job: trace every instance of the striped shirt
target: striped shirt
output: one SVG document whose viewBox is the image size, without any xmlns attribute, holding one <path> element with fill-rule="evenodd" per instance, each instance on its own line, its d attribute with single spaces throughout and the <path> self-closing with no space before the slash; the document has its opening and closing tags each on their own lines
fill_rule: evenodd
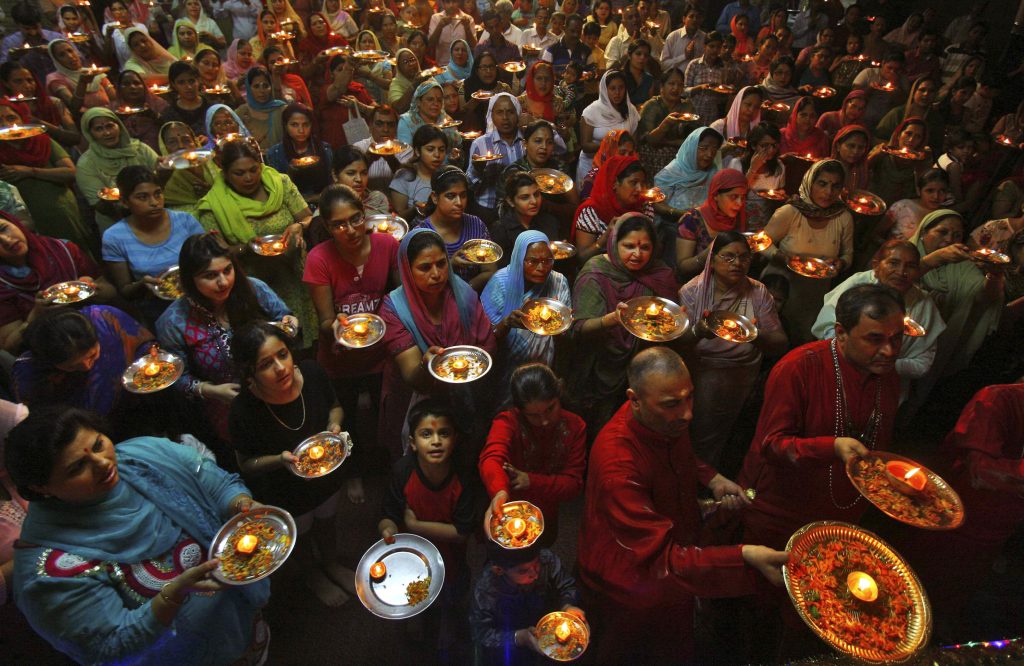
<svg viewBox="0 0 1024 666">
<path fill-rule="evenodd" d="M 518 161 L 524 156 L 525 144 L 522 134 L 517 131 L 517 136 L 511 145 L 501 138 L 497 130 L 476 138 L 471 146 L 468 176 L 478 203 L 482 207 L 492 209 L 497 206 L 497 182 L 506 167 Z M 485 154 L 489 151 L 493 154 L 501 154 L 501 159 L 484 162 L 473 161 L 472 156 Z"/>
</svg>

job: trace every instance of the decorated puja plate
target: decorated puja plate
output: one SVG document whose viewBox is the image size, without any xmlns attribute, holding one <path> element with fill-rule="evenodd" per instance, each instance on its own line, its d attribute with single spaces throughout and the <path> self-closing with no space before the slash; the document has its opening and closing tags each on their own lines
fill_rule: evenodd
<svg viewBox="0 0 1024 666">
<path fill-rule="evenodd" d="M 577 255 L 577 248 L 572 244 L 565 241 L 551 241 L 549 246 L 556 261 L 568 259 Z"/>
<path fill-rule="evenodd" d="M 322 477 L 338 469 L 349 457 L 353 444 L 347 433 L 337 434 L 327 431 L 316 434 L 302 441 L 292 452 L 298 460 L 288 466 L 292 473 L 299 477 L 309 479 Z"/>
<path fill-rule="evenodd" d="M 524 71 L 526 67 L 525 63 L 521 61 L 511 61 L 502 64 L 501 66 L 506 72 L 513 73 L 518 73 Z"/>
<path fill-rule="evenodd" d="M 894 146 L 886 145 L 882 147 L 882 152 L 903 159 L 914 161 L 918 161 L 923 160 L 926 156 L 926 152 L 914 150 L 905 147 L 899 148 Z"/>
<path fill-rule="evenodd" d="M 523 313 L 523 324 L 526 329 L 538 335 L 547 336 L 560 334 L 568 329 L 572 323 L 572 312 L 569 306 L 552 298 L 534 298 L 526 301 L 520 309 Z"/>
<path fill-rule="evenodd" d="M 38 123 L 29 123 L 27 124 L 16 124 L 12 126 L 0 128 L 0 140 L 15 141 L 34 137 L 45 133 L 47 128 L 43 125 Z"/>
<path fill-rule="evenodd" d="M 625 311 L 619 311 L 620 323 L 633 335 L 643 340 L 655 342 L 666 342 L 682 336 L 690 326 L 689 318 L 682 307 L 664 298 L 653 296 L 641 296 L 628 300 Z"/>
<path fill-rule="evenodd" d="M 875 216 L 885 213 L 887 206 L 885 201 L 877 195 L 865 190 L 856 190 L 848 194 L 846 199 L 846 203 L 851 210 L 857 214 Z"/>
<path fill-rule="evenodd" d="M 988 263 L 999 265 L 1005 265 L 1010 263 L 1011 259 L 1007 254 L 988 248 L 980 248 L 970 253 L 972 257 Z"/>
<path fill-rule="evenodd" d="M 749 247 L 752 252 L 762 252 L 771 246 L 773 242 L 771 238 L 764 230 L 756 232 L 743 232 Z"/>
<path fill-rule="evenodd" d="M 183 149 L 159 158 L 160 166 L 167 168 L 178 169 L 187 169 L 199 166 L 212 158 L 213 154 L 213 150 L 195 149 Z"/>
<path fill-rule="evenodd" d="M 531 170 L 531 173 L 534 177 L 541 192 L 545 194 L 554 195 L 559 195 L 564 194 L 572 190 L 574 183 L 570 176 L 557 170 L 548 168 L 536 168 Z"/>
<path fill-rule="evenodd" d="M 106 187 L 100 189 L 97 193 L 98 198 L 105 201 L 120 201 L 120 193 L 118 187 Z"/>
<path fill-rule="evenodd" d="M 758 332 L 756 325 L 748 318 L 740 314 L 727 310 L 714 310 L 705 317 L 704 323 L 711 332 L 720 339 L 730 342 L 741 343 L 749 343 L 757 338 Z"/>
<path fill-rule="evenodd" d="M 150 290 L 159 298 L 170 301 L 174 301 L 184 295 L 181 283 L 179 266 L 172 266 L 161 273 L 156 284 L 147 284 Z"/>
<path fill-rule="evenodd" d="M 922 337 L 927 334 L 927 330 L 919 323 L 910 317 L 905 315 L 904 320 L 904 335 L 910 337 Z"/>
<path fill-rule="evenodd" d="M 139 394 L 149 394 L 165 389 L 174 384 L 184 371 L 184 361 L 175 354 L 161 350 L 154 344 L 149 353 L 139 358 L 126 368 L 122 375 L 122 384 L 129 392 Z"/>
<path fill-rule="evenodd" d="M 851 458 L 846 465 L 847 474 L 856 489 L 884 513 L 897 520 L 919 528 L 935 530 L 955 529 L 961 525 L 965 516 L 963 504 L 958 494 L 938 475 L 910 459 L 889 452 L 873 452 L 868 456 Z"/>
<path fill-rule="evenodd" d="M 457 345 L 445 348 L 443 353 L 433 356 L 428 365 L 428 371 L 435 378 L 443 382 L 456 384 L 472 382 L 486 375 L 492 367 L 492 360 L 489 354 L 481 348 L 469 345 Z"/>
<path fill-rule="evenodd" d="M 371 313 L 346 315 L 347 325 L 343 327 L 336 326 L 336 341 L 343 346 L 355 349 L 371 346 L 381 340 L 386 331 L 386 323 L 378 315 Z"/>
<path fill-rule="evenodd" d="M 271 235 L 258 236 L 250 241 L 250 248 L 258 255 L 267 257 L 278 256 L 284 253 L 288 249 L 288 244 L 284 239 L 282 234 L 269 234 Z"/>
<path fill-rule="evenodd" d="M 502 258 L 503 252 L 500 245 L 492 241 L 484 239 L 472 239 L 463 243 L 458 253 L 459 256 L 469 262 L 483 265 L 495 263 Z"/>
<path fill-rule="evenodd" d="M 375 154 L 385 156 L 396 155 L 408 149 L 408 145 L 396 140 L 389 139 L 383 142 L 374 143 L 370 146 L 369 151 Z"/>
<path fill-rule="evenodd" d="M 674 112 L 668 115 L 673 119 L 686 122 L 695 122 L 700 120 L 700 115 L 695 113 L 683 112 Z"/>
<path fill-rule="evenodd" d="M 370 62 L 380 62 L 387 58 L 387 52 L 376 50 L 361 50 L 353 52 L 352 57 L 359 60 L 364 60 Z"/>
<path fill-rule="evenodd" d="M 826 99 L 830 98 L 836 95 L 837 92 L 836 89 L 828 86 L 822 86 L 815 89 L 812 94 L 817 98 Z"/>
<path fill-rule="evenodd" d="M 544 530 L 544 516 L 538 507 L 527 501 L 511 501 L 502 505 L 500 511 L 492 513 L 489 523 L 488 535 L 490 539 L 503 548 L 509 550 L 517 550 L 532 546 L 542 534 Z"/>
<path fill-rule="evenodd" d="M 535 624 L 535 633 L 541 652 L 552 660 L 562 662 L 575 660 L 584 653 L 589 644 L 590 636 L 590 629 L 588 624 L 572 613 L 557 611 L 544 616 Z"/>
<path fill-rule="evenodd" d="M 260 506 L 233 516 L 215 535 L 209 551 L 211 558 L 219 558 L 220 564 L 212 573 L 213 577 L 228 585 L 246 585 L 262 580 L 278 569 L 287 559 L 292 552 L 297 534 L 297 528 L 293 516 L 283 509 L 273 506 Z"/>
<path fill-rule="evenodd" d="M 421 536 L 407 533 L 395 534 L 390 544 L 382 539 L 365 551 L 356 568 L 355 577 L 356 592 L 362 604 L 372 613 L 381 618 L 394 620 L 412 617 L 426 610 L 439 596 L 445 580 L 445 566 L 442 556 L 435 545 Z"/>
<path fill-rule="evenodd" d="M 765 190 L 756 190 L 757 195 L 767 200 L 780 202 L 787 200 L 787 194 L 784 189 L 769 189 Z"/>
<path fill-rule="evenodd" d="M 85 281 L 73 280 L 55 284 L 43 290 L 39 295 L 41 299 L 57 305 L 64 305 L 77 303 L 85 300 L 96 294 L 96 286 Z"/>
<path fill-rule="evenodd" d="M 787 262 L 787 268 L 801 276 L 817 279 L 829 279 L 834 277 L 838 272 L 833 262 L 817 257 L 793 256 Z"/>
<path fill-rule="evenodd" d="M 365 222 L 370 231 L 377 233 L 389 233 L 397 240 L 401 240 L 408 231 L 408 224 L 406 220 L 393 214 L 376 214 L 366 217 Z"/>
</svg>

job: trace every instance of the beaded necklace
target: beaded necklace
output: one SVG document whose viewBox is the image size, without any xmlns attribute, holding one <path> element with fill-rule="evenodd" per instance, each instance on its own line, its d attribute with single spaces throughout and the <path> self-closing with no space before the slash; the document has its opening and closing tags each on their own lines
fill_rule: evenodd
<svg viewBox="0 0 1024 666">
<path fill-rule="evenodd" d="M 881 380 L 877 381 L 874 405 L 863 430 L 858 433 L 854 428 L 850 418 L 843 381 L 840 369 L 837 344 L 837 339 L 833 338 L 830 343 L 830 347 L 835 374 L 836 386 L 834 433 L 835 437 L 851 437 L 865 444 L 869 450 L 873 450 L 875 445 L 882 416 L 881 405 Z M 836 508 L 843 510 L 851 508 L 863 497 L 859 494 L 850 504 L 840 505 L 835 498 L 833 486 L 833 464 L 829 465 L 829 489 L 831 501 Z"/>
</svg>

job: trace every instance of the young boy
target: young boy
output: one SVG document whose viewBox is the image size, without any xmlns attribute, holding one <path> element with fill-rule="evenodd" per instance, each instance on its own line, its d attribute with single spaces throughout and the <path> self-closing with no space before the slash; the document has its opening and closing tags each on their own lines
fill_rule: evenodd
<svg viewBox="0 0 1024 666">
<path fill-rule="evenodd" d="M 483 663 L 514 665 L 551 663 L 539 650 L 537 640 L 533 633 L 536 624 L 545 614 L 558 610 L 569 612 L 585 620 L 584 612 L 576 606 L 579 596 L 575 581 L 569 572 L 564 569 L 560 560 L 552 551 L 535 546 L 517 550 L 508 550 L 488 541 L 488 563 L 475 587 L 470 621 L 474 642 L 483 650 Z"/>
</svg>

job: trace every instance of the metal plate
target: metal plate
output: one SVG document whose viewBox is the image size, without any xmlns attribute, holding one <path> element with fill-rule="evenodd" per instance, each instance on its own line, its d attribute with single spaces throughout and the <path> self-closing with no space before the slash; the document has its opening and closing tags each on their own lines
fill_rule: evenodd
<svg viewBox="0 0 1024 666">
<path fill-rule="evenodd" d="M 420 72 L 420 77 L 426 78 L 430 78 L 442 74 L 447 70 L 443 67 L 433 67 L 431 68 L 425 69 Z"/>
<path fill-rule="evenodd" d="M 641 200 L 652 204 L 659 203 L 665 200 L 667 197 L 659 187 L 652 187 L 642 192 L 640 196 Z"/>
<path fill-rule="evenodd" d="M 288 248 L 288 244 L 282 240 L 283 234 L 272 234 L 257 237 L 251 240 L 249 244 L 252 251 L 258 255 L 267 257 L 278 256 L 285 253 Z M 280 246 L 276 246 L 279 242 Z"/>
<path fill-rule="evenodd" d="M 291 160 L 289 164 L 294 168 L 308 168 L 317 165 L 320 161 L 320 157 L 316 155 L 306 155 L 308 156 L 299 157 Z"/>
<path fill-rule="evenodd" d="M 549 244 L 554 258 L 557 261 L 568 259 L 577 255 L 577 248 L 572 244 L 565 241 L 553 241 Z"/>
<path fill-rule="evenodd" d="M 780 101 L 778 102 L 773 102 L 770 100 L 763 102 L 761 109 L 767 111 L 781 113 L 788 113 L 791 109 L 790 105 Z"/>
<path fill-rule="evenodd" d="M 158 284 L 147 284 L 150 290 L 159 298 L 170 301 L 174 301 L 184 295 L 180 277 L 180 271 L 178 266 L 172 266 L 158 276 Z"/>
<path fill-rule="evenodd" d="M 742 232 L 747 241 L 749 249 L 753 252 L 761 252 L 772 246 L 773 242 L 770 236 L 768 236 L 763 230 L 758 232 Z"/>
<path fill-rule="evenodd" d="M 213 157 L 213 151 L 201 149 L 184 149 L 169 154 L 158 159 L 161 165 L 174 169 L 187 169 L 199 166 L 206 162 Z"/>
<path fill-rule="evenodd" d="M 288 469 L 295 475 L 305 479 L 312 479 L 321 477 L 331 473 L 337 469 L 347 460 L 350 455 L 353 443 L 348 433 L 335 434 L 328 431 L 316 434 L 304 440 L 293 450 L 293 454 L 299 459 L 299 463 L 287 465 Z M 320 446 L 324 448 L 323 456 L 315 462 L 309 459 L 308 450 L 314 446 Z"/>
<path fill-rule="evenodd" d="M 474 154 L 471 158 L 473 162 L 488 162 L 503 159 L 504 155 L 500 153 L 494 153 L 488 150 L 488 152 L 483 154 Z"/>
<path fill-rule="evenodd" d="M 925 591 L 916 575 L 899 554 L 874 534 L 850 524 L 836 521 L 812 522 L 799 529 L 789 540 L 786 549 L 790 554 L 790 563 L 782 567 L 784 582 L 791 600 L 801 618 L 820 638 L 837 650 L 869 663 L 906 661 L 925 645 L 930 637 L 932 620 L 930 605 Z M 894 650 L 884 651 L 848 642 L 829 627 L 829 618 L 815 617 L 812 607 L 817 608 L 815 593 L 808 584 L 815 579 L 814 574 L 805 573 L 806 562 L 810 560 L 812 550 L 836 541 L 861 544 L 866 547 L 874 557 L 877 570 L 866 572 L 878 581 L 879 576 L 872 575 L 881 571 L 888 578 L 897 577 L 911 603 L 906 635 Z M 846 597 L 843 601 L 843 612 L 837 621 L 864 625 L 870 618 L 861 603 Z M 851 570 L 837 568 L 830 572 L 817 574 L 821 587 L 831 584 L 831 589 L 844 589 L 847 575 Z M 886 595 L 872 604 L 885 603 Z M 842 588 L 835 584 L 837 579 L 841 579 Z"/>
<path fill-rule="evenodd" d="M 896 86 L 890 82 L 890 83 L 883 84 L 877 81 L 870 82 L 870 87 L 875 90 L 883 92 L 891 93 L 896 91 Z"/>
<path fill-rule="evenodd" d="M 747 317 L 729 310 L 719 309 L 709 313 L 704 323 L 713 334 L 723 340 L 736 343 L 748 343 L 754 341 L 758 335 L 758 330 L 755 324 Z"/>
<path fill-rule="evenodd" d="M 471 263 L 485 265 L 496 263 L 502 258 L 503 252 L 500 245 L 492 241 L 484 239 L 472 239 L 462 244 L 457 254 L 463 259 Z"/>
<path fill-rule="evenodd" d="M 962 501 L 957 493 L 947 482 L 934 472 L 914 461 L 894 453 L 884 452 L 873 452 L 865 458 L 851 458 L 846 465 L 846 472 L 855 489 L 884 513 L 894 519 L 919 528 L 933 530 L 946 530 L 958 528 L 964 521 L 965 513 Z M 899 461 L 918 468 L 927 476 L 929 483 L 920 494 L 913 496 L 904 495 L 896 490 L 887 479 L 883 469 L 879 471 L 868 466 L 877 461 L 884 463 Z"/>
<path fill-rule="evenodd" d="M 915 161 L 923 160 L 926 156 L 926 152 L 913 150 L 906 148 L 899 148 L 888 145 L 884 145 L 881 150 L 885 153 L 903 159 Z"/>
<path fill-rule="evenodd" d="M 232 94 L 231 89 L 224 85 L 218 84 L 213 86 L 205 87 L 202 92 L 207 95 L 214 96 L 228 96 Z"/>
<path fill-rule="evenodd" d="M 147 378 L 142 373 L 144 368 L 154 360 L 153 354 L 146 354 L 135 361 L 126 368 L 122 375 L 122 384 L 129 392 L 137 394 L 148 394 L 160 391 L 173 385 L 182 374 L 184 369 L 184 361 L 179 357 L 169 352 L 160 351 L 156 354 L 155 359 L 160 366 L 161 371 L 153 381 L 147 382 Z"/>
<path fill-rule="evenodd" d="M 460 126 L 463 121 L 448 117 L 444 121 L 439 123 L 435 124 L 435 126 L 441 129 L 446 129 Z"/>
<path fill-rule="evenodd" d="M 508 502 L 502 505 L 500 513 L 492 513 L 489 524 L 488 535 L 490 540 L 507 550 L 518 550 L 532 546 L 540 537 L 543 533 L 545 525 L 544 516 L 538 507 L 529 502 L 521 500 Z M 510 536 L 506 530 L 508 523 L 517 518 L 527 521 L 527 530 L 523 537 L 517 539 Z"/>
<path fill-rule="evenodd" d="M 155 84 L 148 87 L 148 91 L 155 95 L 165 95 L 170 93 L 170 87 L 167 85 Z"/>
<path fill-rule="evenodd" d="M 111 68 L 107 66 L 91 66 L 89 67 L 85 67 L 79 70 L 79 74 L 97 74 L 95 75 L 109 73 Z"/>
<path fill-rule="evenodd" d="M 501 67 L 503 70 L 509 73 L 518 73 L 526 70 L 526 66 L 525 62 L 520 61 L 511 61 L 502 64 Z"/>
<path fill-rule="evenodd" d="M 534 177 L 541 192 L 545 194 L 554 195 L 559 195 L 567 193 L 573 189 L 574 184 L 572 178 L 568 175 L 555 169 L 543 168 L 535 168 L 530 172 Z"/>
<path fill-rule="evenodd" d="M 368 216 L 364 219 L 367 227 L 371 232 L 378 233 L 390 233 L 395 239 L 400 241 L 408 232 L 409 225 L 406 220 L 393 214 L 377 214 Z"/>
<path fill-rule="evenodd" d="M 21 140 L 38 136 L 46 132 L 46 126 L 36 123 L 30 123 L 28 124 L 17 124 L 13 126 L 0 128 L 0 141 L 8 141 Z"/>
<path fill-rule="evenodd" d="M 272 321 L 268 323 L 276 327 L 290 337 L 295 337 L 298 332 L 298 327 L 287 321 L 282 320 L 280 321 Z"/>
<path fill-rule="evenodd" d="M 27 97 L 20 93 L 14 96 L 5 96 L 6 101 L 13 103 L 24 103 L 35 102 L 37 99 L 37 97 Z"/>
<path fill-rule="evenodd" d="M 736 90 L 734 86 L 724 84 L 720 84 L 709 87 L 711 91 L 722 94 L 733 94 Z"/>
<path fill-rule="evenodd" d="M 435 378 L 443 382 L 455 384 L 461 384 L 474 381 L 486 375 L 493 365 L 491 357 L 484 349 L 469 345 L 457 345 L 445 348 L 443 353 L 433 356 L 428 366 L 429 373 Z M 464 361 L 466 368 L 459 368 L 457 364 Z"/>
<path fill-rule="evenodd" d="M 396 155 L 403 152 L 409 148 L 408 145 L 398 141 L 389 139 L 383 142 L 370 144 L 369 152 L 374 154 L 384 156 L 389 156 Z"/>
<path fill-rule="evenodd" d="M 371 313 L 364 313 L 345 316 L 349 324 L 343 328 L 339 326 L 335 338 L 340 345 L 355 349 L 369 347 L 382 339 L 386 331 L 386 323 L 378 315 Z M 354 328 L 358 326 L 365 327 L 365 331 L 360 331 Z"/>
<path fill-rule="evenodd" d="M 488 100 L 496 94 L 492 91 L 484 90 L 479 90 L 471 94 L 471 97 L 474 99 L 483 101 L 484 100 Z"/>
<path fill-rule="evenodd" d="M 905 315 L 904 320 L 904 335 L 908 337 L 922 337 L 927 334 L 927 330 L 919 323 L 910 317 Z"/>
<path fill-rule="evenodd" d="M 380 62 L 387 58 L 387 52 L 376 50 L 362 50 L 352 52 L 352 57 L 359 60 L 363 60 L 371 62 Z"/>
<path fill-rule="evenodd" d="M 571 613 L 560 611 L 556 611 L 543 616 L 536 624 L 536 637 L 543 654 L 553 660 L 563 662 L 572 661 L 580 657 L 587 649 L 590 639 L 590 628 L 587 623 Z M 567 624 L 571 632 L 568 640 L 561 642 L 557 639 L 556 631 L 563 622 Z"/>
<path fill-rule="evenodd" d="M 571 307 L 552 298 L 536 298 L 527 300 L 519 309 L 523 312 L 523 324 L 526 329 L 538 335 L 545 336 L 557 335 L 567 330 L 571 326 L 573 319 Z"/>
<path fill-rule="evenodd" d="M 863 215 L 876 216 L 885 213 L 887 206 L 886 202 L 879 196 L 871 192 L 864 190 L 856 190 L 848 194 L 846 201 L 847 205 L 853 212 Z"/>
<path fill-rule="evenodd" d="M 683 335 L 689 327 L 690 323 L 688 315 L 679 305 L 661 297 L 649 296 L 642 296 L 628 300 L 626 310 L 619 312 L 620 321 L 625 329 L 635 336 L 646 341 L 663 342 L 673 340 Z"/>
<path fill-rule="evenodd" d="M 281 508 L 273 506 L 261 506 L 233 516 L 216 534 L 209 549 L 210 558 L 221 558 L 221 565 L 212 572 L 213 577 L 228 585 L 246 585 L 262 580 L 278 569 L 287 559 L 293 550 L 298 531 L 294 520 L 290 513 Z M 252 529 L 254 523 L 262 523 L 275 531 L 275 539 L 269 543 L 261 543 L 259 547 L 265 555 L 269 555 L 267 564 L 255 572 L 242 578 L 229 576 L 224 570 L 225 560 L 233 557 L 233 551 L 229 549 L 234 534 L 244 534 L 246 529 Z"/>
<path fill-rule="evenodd" d="M 824 259 L 816 257 L 810 257 L 794 256 L 789 259 L 786 265 L 788 269 L 797 274 L 806 277 L 816 279 L 829 279 L 834 277 L 838 272 L 834 264 Z"/>
<path fill-rule="evenodd" d="M 394 543 L 388 544 L 382 539 L 369 548 L 361 558 L 355 571 L 356 592 L 362 604 L 373 614 L 384 619 L 405 619 L 425 611 L 439 596 L 445 580 L 445 564 L 436 546 L 425 538 L 413 534 L 401 533 L 394 535 Z M 406 588 L 411 582 L 429 579 L 428 597 L 415 605 L 409 605 L 406 595 Z M 381 561 L 387 569 L 383 580 L 375 581 L 370 577 L 370 567 Z"/>
<path fill-rule="evenodd" d="M 813 96 L 822 99 L 827 99 L 835 96 L 837 92 L 836 89 L 828 86 L 822 86 L 817 88 L 812 92 Z"/>
<path fill-rule="evenodd" d="M 1011 259 L 1007 254 L 988 248 L 981 248 L 971 252 L 971 257 L 991 264 L 1000 265 L 1005 265 L 1010 263 Z"/>
<path fill-rule="evenodd" d="M 482 136 L 482 132 L 478 131 L 464 131 L 459 133 L 464 140 L 473 140 Z"/>
<path fill-rule="evenodd" d="M 105 187 L 98 190 L 97 195 L 99 199 L 113 202 L 120 201 L 120 193 L 118 187 Z"/>
<path fill-rule="evenodd" d="M 675 120 L 686 122 L 695 122 L 700 120 L 700 115 L 695 113 L 685 112 L 673 112 L 668 115 Z"/>
<path fill-rule="evenodd" d="M 53 304 L 60 305 L 65 305 L 77 303 L 85 300 L 93 296 L 96 292 L 96 287 L 92 284 L 78 280 L 72 280 L 55 284 L 47 288 L 40 293 L 39 297 Z"/>
<path fill-rule="evenodd" d="M 122 116 L 126 116 L 135 115 L 143 112 L 147 110 L 147 107 L 145 105 L 140 107 L 133 107 L 125 105 L 117 108 L 114 110 L 117 115 Z"/>
</svg>

